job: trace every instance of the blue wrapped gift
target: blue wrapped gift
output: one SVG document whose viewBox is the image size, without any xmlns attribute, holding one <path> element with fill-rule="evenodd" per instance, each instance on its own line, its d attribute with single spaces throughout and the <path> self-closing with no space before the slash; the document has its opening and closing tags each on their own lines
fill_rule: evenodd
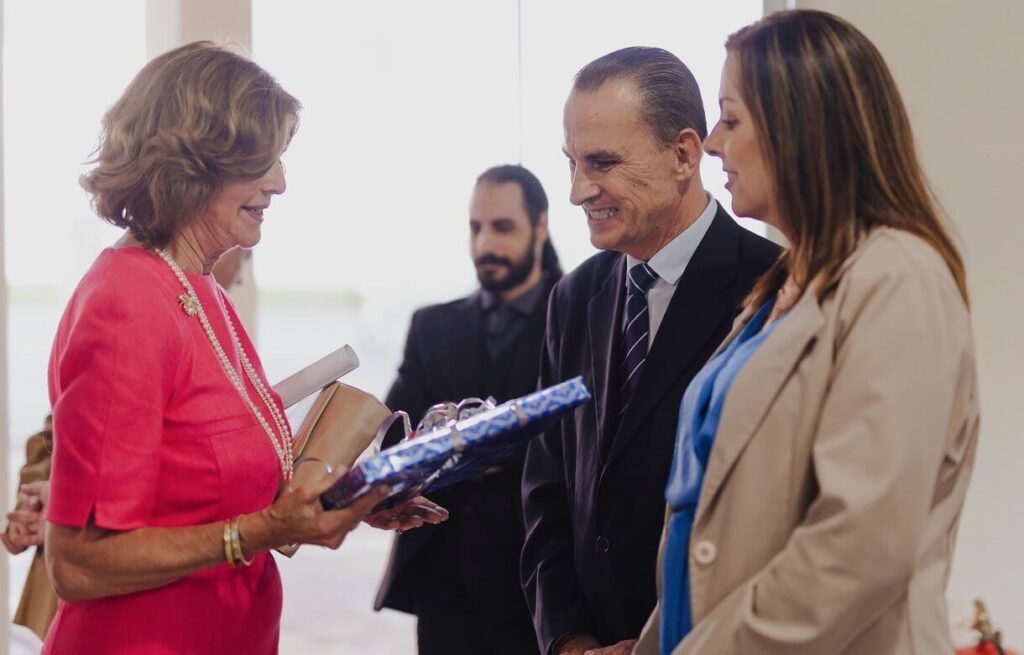
<svg viewBox="0 0 1024 655">
<path fill-rule="evenodd" d="M 471 476 L 479 475 L 500 462 L 555 421 L 564 413 L 590 400 L 591 394 L 579 376 L 570 380 L 457 420 L 452 420 L 394 446 L 354 466 L 321 496 L 321 504 L 328 510 L 346 507 L 365 494 L 374 486 L 385 484 L 391 487 L 392 495 L 376 509 L 388 507 L 408 498 L 444 487 Z"/>
</svg>

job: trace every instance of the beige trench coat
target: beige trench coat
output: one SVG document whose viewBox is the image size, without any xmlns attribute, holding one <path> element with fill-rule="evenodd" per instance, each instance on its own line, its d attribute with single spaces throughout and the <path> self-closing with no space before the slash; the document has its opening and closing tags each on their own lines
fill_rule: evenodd
<svg viewBox="0 0 1024 655">
<path fill-rule="evenodd" d="M 819 655 L 928 655 L 953 652 L 944 597 L 960 512 L 973 462 L 979 422 L 974 353 L 969 314 L 941 257 L 924 242 L 904 232 L 881 228 L 870 235 L 844 265 L 839 282 L 819 301 L 816 293 L 805 294 L 737 375 L 724 406 L 699 501 L 688 553 L 694 628 L 672 655 Z M 659 615 L 656 607 L 634 651 L 640 655 L 658 654 Z M 660 591 L 663 558 L 686 555 L 664 552 L 664 536 L 658 574 Z M 750 316 L 749 310 L 738 318 L 729 342 Z"/>
</svg>

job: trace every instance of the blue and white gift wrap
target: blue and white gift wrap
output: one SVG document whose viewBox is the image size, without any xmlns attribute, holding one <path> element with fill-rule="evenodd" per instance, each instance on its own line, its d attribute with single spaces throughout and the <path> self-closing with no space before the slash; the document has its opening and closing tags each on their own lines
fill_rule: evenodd
<svg viewBox="0 0 1024 655">
<path fill-rule="evenodd" d="M 438 489 L 471 476 L 480 474 L 501 461 L 568 411 L 590 400 L 591 394 L 579 376 L 567 381 L 507 402 L 449 425 L 400 443 L 356 465 L 320 496 L 324 509 L 336 509 L 348 506 L 376 485 L 386 484 L 392 487 L 392 495 L 384 505 L 416 495 Z"/>
</svg>

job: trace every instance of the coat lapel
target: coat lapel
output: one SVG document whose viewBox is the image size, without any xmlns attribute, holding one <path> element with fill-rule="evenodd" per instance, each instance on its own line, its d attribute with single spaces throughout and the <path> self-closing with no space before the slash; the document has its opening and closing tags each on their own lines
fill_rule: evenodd
<svg viewBox="0 0 1024 655">
<path fill-rule="evenodd" d="M 453 384 L 469 389 L 482 389 L 481 363 L 484 353 L 482 317 L 482 299 L 479 291 L 468 298 L 466 302 L 460 303 L 459 319 L 452 322 L 451 329 L 454 334 L 450 342 L 460 346 L 459 351 L 450 353 L 453 377 Z"/>
<path fill-rule="evenodd" d="M 706 470 L 695 521 L 699 521 L 707 509 L 787 380 L 794 372 L 799 362 L 826 324 L 815 293 L 810 291 L 795 305 L 767 339 L 751 357 L 733 381 L 721 417 L 714 446 Z M 749 310 L 744 313 L 744 320 L 738 321 L 726 343 L 731 340 L 754 313 Z"/>
<path fill-rule="evenodd" d="M 733 313 L 735 300 L 732 295 L 731 286 L 736 276 L 736 257 L 739 227 L 720 208 L 719 212 L 679 281 L 650 350 L 633 399 L 623 416 L 607 459 L 609 465 L 680 376 L 691 367 L 692 360 L 707 348 L 708 343 L 719 327 Z M 614 352 L 610 360 L 617 360 Z"/>
<path fill-rule="evenodd" d="M 618 410 L 617 395 L 611 387 L 618 376 L 612 367 L 618 365 L 617 351 L 619 338 L 617 326 L 621 324 L 624 288 L 625 255 L 620 255 L 614 262 L 604 283 L 588 304 L 588 319 L 590 358 L 594 387 L 594 408 L 599 440 L 611 439 L 610 429 L 614 426 Z"/>
</svg>

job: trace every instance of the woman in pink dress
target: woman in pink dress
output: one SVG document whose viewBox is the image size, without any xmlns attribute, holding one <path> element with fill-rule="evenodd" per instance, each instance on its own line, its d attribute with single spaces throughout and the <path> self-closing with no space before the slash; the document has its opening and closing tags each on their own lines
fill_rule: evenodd
<svg viewBox="0 0 1024 655">
<path fill-rule="evenodd" d="M 324 512 L 317 497 L 338 475 L 329 475 L 308 487 L 292 487 L 291 438 L 281 405 L 227 296 L 210 273 L 219 255 L 233 248 L 255 246 L 271 199 L 286 189 L 280 157 L 295 132 L 300 104 L 255 63 L 205 41 L 170 51 L 146 65 L 107 114 L 95 168 L 82 179 L 99 216 L 127 231 L 116 245 L 103 251 L 74 292 L 58 329 L 48 368 L 55 441 L 45 550 L 53 582 L 62 600 L 46 641 L 44 653 L 277 653 L 282 585 L 270 549 L 294 542 L 336 547 L 386 492 L 381 488 L 348 509 Z M 446 518 L 444 510 L 422 503 L 368 519 L 376 527 L 409 528 Z"/>
</svg>

